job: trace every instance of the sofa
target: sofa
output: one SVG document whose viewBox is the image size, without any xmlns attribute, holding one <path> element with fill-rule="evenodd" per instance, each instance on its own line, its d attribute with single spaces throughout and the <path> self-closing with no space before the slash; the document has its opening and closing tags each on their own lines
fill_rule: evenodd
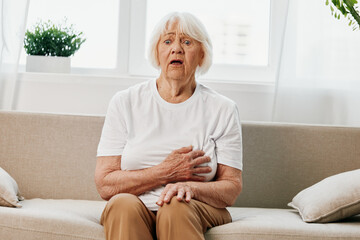
<svg viewBox="0 0 360 240">
<path fill-rule="evenodd" d="M 99 197 L 94 182 L 94 173 L 96 161 L 96 151 L 104 120 L 104 116 L 54 114 L 1 111 L 0 116 L 0 166 L 16 180 L 20 191 L 25 200 L 19 202 L 23 207 L 0 207 L 0 240 L 23 239 L 65 239 L 69 240 L 90 239 L 105 239 L 103 228 L 99 223 L 101 214 L 106 202 Z M 205 233 L 206 239 L 337 239 L 360 239 L 360 214 L 339 221 L 328 223 L 307 223 L 303 221 L 297 210 L 287 207 L 295 195 L 304 189 L 332 175 L 360 168 L 360 128 L 271 123 L 242 122 L 243 138 L 243 156 L 244 166 L 243 177 L 244 187 L 234 206 L 228 208 L 233 219 L 232 223 L 212 228 Z"/>
</svg>

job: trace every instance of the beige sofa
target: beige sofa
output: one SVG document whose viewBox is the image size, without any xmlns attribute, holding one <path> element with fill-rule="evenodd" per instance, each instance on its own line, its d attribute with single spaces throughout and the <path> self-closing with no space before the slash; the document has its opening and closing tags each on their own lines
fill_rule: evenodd
<svg viewBox="0 0 360 240">
<path fill-rule="evenodd" d="M 103 229 L 99 222 L 102 211 L 106 203 L 100 199 L 94 184 L 94 173 L 96 158 L 96 150 L 104 120 L 103 116 L 84 116 L 5 112 L 0 112 L 0 166 L 8 172 L 17 182 L 25 200 L 21 202 L 22 208 L 0 207 L 0 240 L 26 239 L 104 239 Z M 335 223 L 320 224 L 303 222 L 297 212 L 287 207 L 287 203 L 301 190 L 333 174 L 360 168 L 360 128 L 336 127 L 267 123 L 243 123 L 244 173 L 244 189 L 234 206 L 229 209 L 233 218 L 232 223 L 210 229 L 206 234 L 207 239 L 360 239 L 360 215 Z"/>
</svg>

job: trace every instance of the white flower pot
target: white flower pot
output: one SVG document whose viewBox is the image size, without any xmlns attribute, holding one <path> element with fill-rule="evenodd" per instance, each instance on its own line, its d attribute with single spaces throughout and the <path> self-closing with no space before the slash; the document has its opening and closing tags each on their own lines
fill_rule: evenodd
<svg viewBox="0 0 360 240">
<path fill-rule="evenodd" d="M 26 71 L 29 72 L 40 72 L 59 73 L 70 73 L 71 67 L 71 58 L 69 57 L 60 57 L 46 56 L 28 55 L 27 58 L 26 67 Z"/>
</svg>

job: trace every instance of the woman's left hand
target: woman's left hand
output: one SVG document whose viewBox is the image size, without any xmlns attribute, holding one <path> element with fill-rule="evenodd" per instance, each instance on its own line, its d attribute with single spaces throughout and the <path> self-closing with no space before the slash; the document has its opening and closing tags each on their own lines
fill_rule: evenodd
<svg viewBox="0 0 360 240">
<path fill-rule="evenodd" d="M 190 202 L 190 200 L 194 197 L 194 193 L 192 190 L 190 185 L 185 182 L 178 182 L 180 183 L 168 184 L 167 184 L 165 188 L 161 194 L 159 200 L 155 203 L 160 206 L 161 206 L 165 203 L 169 203 L 172 198 L 172 197 L 177 196 L 177 200 L 180 201 L 185 200 L 186 202 Z"/>
</svg>

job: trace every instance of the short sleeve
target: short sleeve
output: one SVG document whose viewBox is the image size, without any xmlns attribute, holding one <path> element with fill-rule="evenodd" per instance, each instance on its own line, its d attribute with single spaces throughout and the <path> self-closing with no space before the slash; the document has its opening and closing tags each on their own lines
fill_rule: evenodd
<svg viewBox="0 0 360 240">
<path fill-rule="evenodd" d="M 232 107 L 224 121 L 221 125 L 225 127 L 221 135 L 215 140 L 216 146 L 216 151 L 217 159 L 218 163 L 222 164 L 242 170 L 243 166 L 242 159 L 242 134 L 240 121 L 237 107 L 235 102 Z"/>
<path fill-rule="evenodd" d="M 103 127 L 101 136 L 97 151 L 97 156 L 114 156 L 121 155 L 125 146 L 127 137 L 127 133 L 124 115 L 126 111 L 122 106 L 124 106 L 122 99 L 120 94 L 116 94 L 111 100 L 109 104 Z"/>
</svg>

